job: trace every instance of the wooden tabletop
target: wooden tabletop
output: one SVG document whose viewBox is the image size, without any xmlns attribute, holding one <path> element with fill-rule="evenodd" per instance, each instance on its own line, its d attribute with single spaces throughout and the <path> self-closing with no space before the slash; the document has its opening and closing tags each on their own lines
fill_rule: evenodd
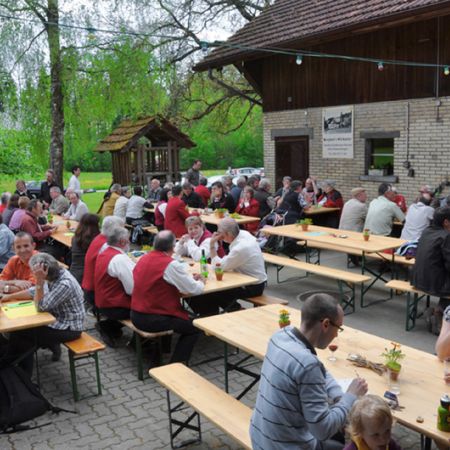
<svg viewBox="0 0 450 450">
<path fill-rule="evenodd" d="M 78 221 L 65 219 L 61 216 L 55 215 L 53 221 L 53 225 L 57 225 L 58 227 L 56 231 L 52 233 L 51 238 L 59 242 L 68 247 L 72 247 L 72 238 L 76 229 L 78 225 Z M 67 228 L 67 222 L 71 223 L 70 224 L 70 229 Z"/>
<path fill-rule="evenodd" d="M 190 213 L 194 212 L 196 211 L 200 213 L 200 217 L 203 222 L 214 225 L 218 225 L 222 218 L 217 217 L 214 212 L 205 213 L 205 210 L 196 208 L 188 208 Z M 239 214 L 239 217 L 235 219 L 238 224 L 243 224 L 255 222 L 260 221 L 260 217 L 247 216 Z"/>
<path fill-rule="evenodd" d="M 205 286 L 205 288 L 201 295 L 240 287 L 253 284 L 258 284 L 259 280 L 253 277 L 237 272 L 224 272 L 222 281 L 217 281 L 212 267 L 209 264 L 209 274 Z M 189 264 L 188 271 L 191 273 L 200 273 L 199 263 L 190 260 L 185 264 Z M 190 295 L 183 295 L 183 297 L 190 297 Z"/>
<path fill-rule="evenodd" d="M 49 325 L 50 324 L 56 321 L 55 317 L 51 314 L 46 312 L 37 312 L 33 315 L 11 319 L 7 317 L 1 307 L 0 310 L 0 333 L 11 332 L 26 329 Z M 17 300 L 13 300 L 15 301 L 10 302 L 17 302 Z"/>
<path fill-rule="evenodd" d="M 306 216 L 311 216 L 324 214 L 336 212 L 340 211 L 340 208 L 332 207 L 312 206 L 311 206 L 303 211 Z"/>
<path fill-rule="evenodd" d="M 401 349 L 406 356 L 402 363 L 402 369 L 399 380 L 401 392 L 399 396 L 400 405 L 406 408 L 402 411 L 393 411 L 394 415 L 399 422 L 409 428 L 424 434 L 443 444 L 450 444 L 450 434 L 437 430 L 436 423 L 440 397 L 450 389 L 443 380 L 444 365 L 436 356 L 402 345 Z M 231 313 L 213 316 L 194 320 L 194 325 L 201 329 L 206 333 L 239 348 L 261 360 L 264 358 L 270 337 L 279 329 L 278 323 L 279 309 L 286 309 L 290 311 L 292 325 L 300 324 L 300 311 L 283 305 L 269 305 L 262 307 L 249 309 Z M 382 396 L 387 389 L 387 381 L 385 376 L 380 376 L 368 369 L 356 368 L 346 359 L 349 353 L 359 353 L 374 362 L 383 362 L 381 354 L 386 347 L 391 347 L 390 341 L 358 330 L 347 327 L 344 322 L 344 332 L 339 334 L 338 339 L 339 348 L 335 353 L 337 362 L 328 362 L 329 350 L 318 350 L 318 356 L 333 376 L 338 379 L 354 378 L 356 372 L 368 381 L 370 393 Z M 419 416 L 424 419 L 423 424 L 416 421 Z"/>
<path fill-rule="evenodd" d="M 288 237 L 308 242 L 308 241 L 321 243 L 341 247 L 345 252 L 345 248 L 354 249 L 366 252 L 380 252 L 384 250 L 398 248 L 407 241 L 401 239 L 384 236 L 374 235 L 370 235 L 369 241 L 364 241 L 363 234 L 358 232 L 337 229 L 312 225 L 308 226 L 308 231 L 302 231 L 301 226 L 294 224 L 276 227 L 268 227 L 263 229 L 266 234 Z"/>
</svg>

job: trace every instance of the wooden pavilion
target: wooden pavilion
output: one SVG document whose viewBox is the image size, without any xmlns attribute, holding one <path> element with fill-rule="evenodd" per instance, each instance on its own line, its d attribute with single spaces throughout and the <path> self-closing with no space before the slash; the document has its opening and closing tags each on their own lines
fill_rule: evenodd
<svg viewBox="0 0 450 450">
<path fill-rule="evenodd" d="M 142 118 L 135 121 L 129 120 L 122 121 L 117 128 L 113 130 L 111 134 L 102 140 L 94 150 L 100 152 L 110 151 L 112 156 L 112 170 L 113 182 L 123 185 L 137 184 L 146 185 L 151 178 L 157 178 L 163 181 L 176 181 L 180 180 L 179 167 L 179 153 L 182 148 L 190 149 L 196 145 L 190 138 L 162 116 L 157 115 Z"/>
</svg>

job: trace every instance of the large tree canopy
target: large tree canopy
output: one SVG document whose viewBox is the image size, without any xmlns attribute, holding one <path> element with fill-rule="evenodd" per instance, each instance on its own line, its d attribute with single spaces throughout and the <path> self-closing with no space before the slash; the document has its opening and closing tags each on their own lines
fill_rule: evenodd
<svg viewBox="0 0 450 450">
<path fill-rule="evenodd" d="M 85 170 L 105 170 L 109 164 L 109 155 L 93 155 L 92 148 L 124 117 L 137 117 L 144 114 L 161 113 L 178 122 L 199 146 L 181 161 L 187 167 L 192 157 L 201 157 L 209 167 L 262 163 L 261 112 L 250 99 L 258 99 L 241 75 L 230 67 L 220 74 L 221 85 L 214 85 L 206 74 L 193 74 L 190 69 L 193 62 L 201 58 L 200 43 L 203 39 L 216 38 L 222 33 L 234 31 L 262 9 L 267 1 L 153 0 L 78 1 L 50 0 L 0 0 L 0 16 L 3 22 L 0 34 L 0 138 L 3 148 L 0 157 L 3 171 L 10 172 L 18 168 L 12 161 L 22 153 L 29 164 L 20 166 L 22 170 L 30 170 L 37 165 L 54 167 L 61 182 L 63 165 L 81 164 Z M 246 98 L 235 94 L 242 91 Z"/>
</svg>

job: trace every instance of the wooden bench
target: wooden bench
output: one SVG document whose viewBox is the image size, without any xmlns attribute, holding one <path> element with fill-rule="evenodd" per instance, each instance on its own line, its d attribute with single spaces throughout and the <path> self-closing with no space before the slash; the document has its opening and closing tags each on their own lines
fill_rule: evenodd
<svg viewBox="0 0 450 450">
<path fill-rule="evenodd" d="M 158 332 L 147 332 L 139 329 L 134 326 L 131 320 L 121 320 L 120 322 L 126 327 L 133 331 L 134 336 L 136 344 L 137 365 L 138 377 L 139 380 L 143 380 L 144 376 L 143 365 L 143 361 L 142 346 L 145 341 L 149 340 L 153 340 L 157 342 L 159 350 L 159 356 L 162 353 L 161 348 L 161 338 L 165 336 L 169 336 L 173 334 L 173 330 L 169 330 Z M 157 362 L 161 363 L 161 359 Z"/>
<path fill-rule="evenodd" d="M 349 307 L 351 308 L 353 313 L 355 310 L 355 285 L 361 285 L 361 301 L 363 303 L 364 283 L 372 279 L 368 276 L 354 273 L 319 265 L 301 261 L 294 259 L 266 253 L 262 253 L 266 263 L 277 265 L 277 281 L 280 282 L 279 275 L 280 270 L 284 267 L 289 267 L 310 273 L 333 279 L 337 281 L 339 289 L 341 301 L 344 311 Z M 343 284 L 347 285 L 350 288 L 351 296 L 349 300 L 346 299 L 343 288 Z"/>
<path fill-rule="evenodd" d="M 102 391 L 99 366 L 98 352 L 105 349 L 105 345 L 85 332 L 82 332 L 80 338 L 72 341 L 65 342 L 64 345 L 68 350 L 72 387 L 74 400 L 77 401 L 80 399 L 77 383 L 76 372 L 76 362 L 83 359 L 91 358 L 94 360 L 95 364 L 98 395 L 102 395 Z"/>
<path fill-rule="evenodd" d="M 328 250 L 340 252 L 344 252 L 347 254 L 362 257 L 362 251 L 354 249 L 349 248 L 344 250 L 342 246 L 334 246 L 334 245 L 308 241 L 308 247 L 320 250 Z M 385 261 L 390 263 L 392 260 L 392 254 L 384 253 L 365 253 L 366 258 L 376 259 L 381 261 Z M 404 256 L 394 254 L 394 263 L 397 264 L 407 266 L 413 266 L 415 263 L 415 258 L 408 259 Z M 305 241 L 298 241 L 297 245 L 301 246 L 305 246 Z M 320 254 L 319 256 L 319 263 L 320 261 Z"/>
<path fill-rule="evenodd" d="M 264 294 L 256 297 L 249 297 L 242 299 L 242 300 L 253 304 L 255 307 L 264 306 L 271 304 L 277 304 L 288 305 L 289 302 L 286 300 L 271 296 Z"/>
<path fill-rule="evenodd" d="M 427 307 L 429 307 L 430 303 L 430 295 L 415 288 L 407 281 L 397 280 L 392 280 L 386 283 L 386 287 L 393 290 L 407 293 L 407 302 L 406 317 L 405 330 L 410 331 L 415 325 L 417 317 L 419 317 L 417 313 L 418 305 L 419 301 L 425 298 Z"/>
<path fill-rule="evenodd" d="M 184 442 L 178 446 L 201 442 L 200 414 L 203 416 L 235 440 L 238 444 L 246 449 L 252 449 L 249 433 L 249 428 L 252 410 L 248 407 L 181 363 L 175 363 L 152 369 L 148 373 L 167 389 L 167 396 L 171 447 L 175 448 L 174 439 L 183 429 L 190 429 L 198 433 L 198 437 Z M 175 418 L 175 413 L 181 411 L 184 402 L 193 408 L 195 412 L 187 417 Z M 171 404 L 170 395 L 171 391 L 183 401 L 174 406 Z M 190 423 L 197 418 L 197 426 Z"/>
</svg>

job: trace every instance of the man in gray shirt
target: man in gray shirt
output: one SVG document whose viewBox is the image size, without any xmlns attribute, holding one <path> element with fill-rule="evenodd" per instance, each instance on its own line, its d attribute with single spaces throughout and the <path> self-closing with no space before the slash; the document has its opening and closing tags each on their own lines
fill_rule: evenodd
<svg viewBox="0 0 450 450">
<path fill-rule="evenodd" d="M 424 193 L 420 197 L 418 202 L 411 204 L 407 212 L 404 226 L 401 234 L 401 238 L 410 241 L 418 240 L 425 228 L 426 228 L 431 224 L 435 210 L 430 206 L 431 202 L 431 195 Z"/>
<path fill-rule="evenodd" d="M 340 220 L 339 229 L 348 230 L 359 232 L 363 231 L 364 224 L 367 214 L 367 194 L 365 188 L 358 187 L 351 190 L 352 197 L 353 198 L 346 202 L 343 208 Z"/>
<path fill-rule="evenodd" d="M 362 378 L 355 378 L 345 393 L 318 359 L 315 348 L 325 349 L 337 335 L 342 326 L 344 317 L 342 308 L 334 298 L 325 294 L 315 294 L 308 298 L 303 306 L 300 329 L 287 327 L 274 334 L 270 340 L 262 368 L 257 399 L 250 426 L 250 434 L 254 450 L 335 450 L 342 449 L 344 444 L 332 438 L 345 426 L 347 416 L 356 398 L 367 393 L 367 383 Z"/>
<path fill-rule="evenodd" d="M 50 205 L 49 210 L 52 214 L 62 215 L 68 211 L 70 204 L 67 198 L 63 196 L 59 187 L 55 186 L 50 188 L 50 196 L 52 200 Z"/>
<path fill-rule="evenodd" d="M 392 233 L 392 229 L 393 221 L 396 219 L 402 223 L 405 219 L 405 215 L 401 210 L 394 202 L 395 193 L 394 193 L 390 184 L 382 183 L 378 189 L 379 196 L 370 203 L 364 228 L 369 229 L 372 234 L 388 236 Z"/>
</svg>

